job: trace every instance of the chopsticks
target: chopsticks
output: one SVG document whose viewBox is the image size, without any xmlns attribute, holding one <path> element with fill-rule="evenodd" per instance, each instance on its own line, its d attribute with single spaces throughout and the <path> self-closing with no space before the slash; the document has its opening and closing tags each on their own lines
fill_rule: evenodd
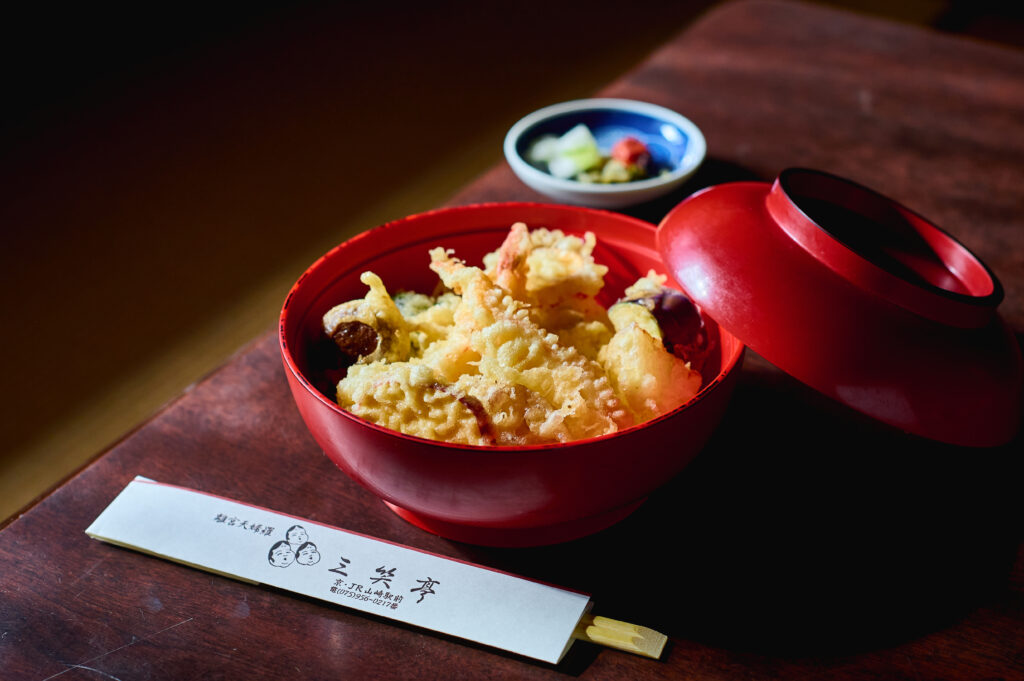
<svg viewBox="0 0 1024 681">
<path fill-rule="evenodd" d="M 667 642 L 667 636 L 652 629 L 604 617 L 587 614 L 582 617 L 573 634 L 573 638 L 598 644 L 655 659 L 659 659 Z"/>
</svg>

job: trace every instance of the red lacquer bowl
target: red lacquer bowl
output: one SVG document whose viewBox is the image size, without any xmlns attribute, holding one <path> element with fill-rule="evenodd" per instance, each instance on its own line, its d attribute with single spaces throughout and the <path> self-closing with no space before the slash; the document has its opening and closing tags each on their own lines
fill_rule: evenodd
<svg viewBox="0 0 1024 681">
<path fill-rule="evenodd" d="M 576 233 L 595 232 L 598 242 L 594 258 L 609 267 L 605 288 L 608 305 L 621 295 L 624 288 L 651 269 L 667 273 L 655 246 L 655 226 L 620 214 L 568 206 L 525 203 L 502 203 L 459 207 L 414 215 L 376 228 L 343 243 L 314 263 L 295 284 L 285 302 L 280 321 L 280 345 L 289 385 L 305 423 L 328 457 L 354 480 L 385 501 L 392 510 L 419 527 L 452 539 L 484 545 L 525 546 L 565 541 L 598 531 L 626 517 L 652 492 L 682 470 L 700 451 L 723 415 L 742 361 L 744 345 L 709 319 L 707 323 L 714 350 L 703 366 L 704 388 L 686 404 L 651 421 L 609 436 L 562 444 L 508 448 L 453 445 L 409 436 L 366 422 L 336 406 L 328 373 L 329 361 L 321 328 L 321 316 L 335 304 L 364 296 L 367 290 L 358 277 L 368 269 L 380 275 L 391 291 L 403 289 L 432 292 L 438 278 L 428 269 L 428 250 L 441 245 L 469 263 L 479 265 L 484 254 L 498 247 L 514 221 Z"/>
<path fill-rule="evenodd" d="M 702 309 L 765 359 L 814 389 L 878 421 L 919 436 L 959 446 L 990 447 L 1010 443 L 1019 427 L 1024 369 L 1018 342 L 996 311 L 1004 292 L 993 272 L 961 243 L 921 216 L 881 194 L 846 179 L 817 170 L 793 168 L 783 171 L 774 183 L 742 182 L 709 187 L 681 202 L 663 220 L 657 237 L 672 272 Z"/>
</svg>

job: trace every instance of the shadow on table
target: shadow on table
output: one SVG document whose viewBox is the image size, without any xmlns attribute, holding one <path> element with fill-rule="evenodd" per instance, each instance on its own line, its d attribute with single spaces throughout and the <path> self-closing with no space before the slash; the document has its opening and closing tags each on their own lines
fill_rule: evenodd
<svg viewBox="0 0 1024 681">
<path fill-rule="evenodd" d="M 745 369 L 724 423 L 696 461 L 623 523 L 600 534 L 563 545 L 522 551 L 480 549 L 471 559 L 593 593 L 596 613 L 649 626 L 680 639 L 731 649 L 786 655 L 843 654 L 890 645 L 948 626 L 1004 588 L 1020 537 L 1013 500 L 1018 492 L 1020 443 L 998 450 L 965 449 L 928 442 L 868 421 L 810 390 L 753 355 Z"/>
</svg>

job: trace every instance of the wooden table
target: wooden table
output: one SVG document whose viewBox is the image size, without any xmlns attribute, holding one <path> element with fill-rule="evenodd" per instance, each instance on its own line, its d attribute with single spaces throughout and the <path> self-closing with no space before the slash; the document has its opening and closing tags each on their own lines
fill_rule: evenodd
<svg viewBox="0 0 1024 681">
<path fill-rule="evenodd" d="M 589 679 L 1010 679 L 1024 676 L 1024 564 L 1020 552 L 1020 440 L 1002 450 L 965 450 L 921 442 L 865 421 L 803 387 L 756 356 L 749 356 L 726 421 L 699 460 L 625 522 L 603 533 L 565 545 L 527 550 L 488 549 L 449 542 L 407 525 L 331 465 L 307 434 L 288 393 L 274 335 L 268 333 L 0 531 L 0 677 L 7 679 L 258 679 L 274 677 L 352 679 L 543 679 L 573 676 Z M 705 131 L 711 156 L 700 174 L 680 194 L 631 212 L 652 220 L 699 186 L 737 179 L 770 179 L 783 167 L 801 165 L 826 169 L 881 190 L 940 223 L 989 263 L 1007 289 L 1001 313 L 1020 337 L 1024 322 L 1024 54 L 826 9 L 765 0 L 727 5 L 703 19 L 600 94 L 648 100 L 682 111 Z M 599 613 L 644 624 L 671 636 L 664 659 L 655 661 L 581 644 L 558 666 L 545 665 L 266 588 L 247 585 L 87 539 L 83 530 L 136 473 L 594 593 Z M 502 163 L 453 198 L 452 203 L 535 198 Z"/>
</svg>

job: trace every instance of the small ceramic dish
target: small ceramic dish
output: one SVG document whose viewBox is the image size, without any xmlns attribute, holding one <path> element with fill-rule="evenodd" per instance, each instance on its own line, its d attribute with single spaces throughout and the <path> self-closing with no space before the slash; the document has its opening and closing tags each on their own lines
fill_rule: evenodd
<svg viewBox="0 0 1024 681">
<path fill-rule="evenodd" d="M 623 99 L 597 98 L 569 101 L 549 106 L 527 115 L 511 127 L 504 140 L 504 154 L 513 171 L 527 185 L 536 191 L 560 202 L 599 208 L 616 208 L 645 202 L 666 194 L 684 183 L 698 169 L 706 154 L 706 142 L 699 128 L 685 117 L 669 109 L 649 103 Z M 551 135 L 560 136 L 581 123 L 590 129 L 602 154 L 607 156 L 615 143 L 625 137 L 636 138 L 648 147 L 655 169 L 664 170 L 649 178 L 610 184 L 589 183 L 556 177 L 546 171 L 543 164 L 534 164 L 527 160 L 531 146 L 540 138 Z"/>
</svg>

